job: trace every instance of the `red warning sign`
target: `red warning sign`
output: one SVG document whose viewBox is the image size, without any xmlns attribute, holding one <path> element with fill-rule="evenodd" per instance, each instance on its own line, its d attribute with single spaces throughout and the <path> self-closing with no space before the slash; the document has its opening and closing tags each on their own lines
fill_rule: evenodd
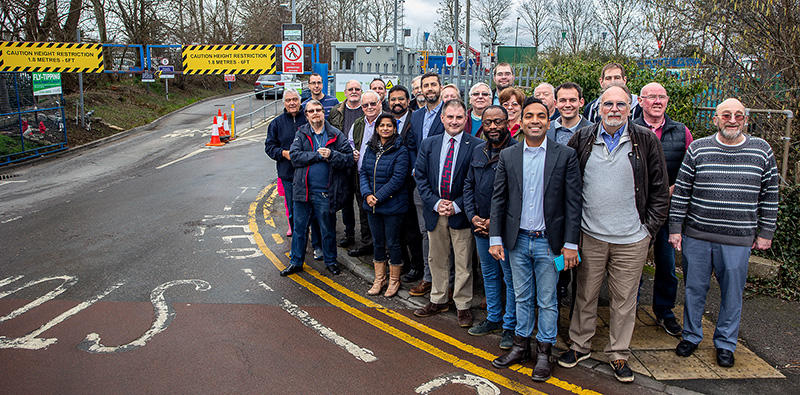
<svg viewBox="0 0 800 395">
<path fill-rule="evenodd" d="M 299 74 L 303 73 L 303 41 L 283 41 L 282 47 L 283 69 L 283 73 L 295 73 Z"/>
</svg>

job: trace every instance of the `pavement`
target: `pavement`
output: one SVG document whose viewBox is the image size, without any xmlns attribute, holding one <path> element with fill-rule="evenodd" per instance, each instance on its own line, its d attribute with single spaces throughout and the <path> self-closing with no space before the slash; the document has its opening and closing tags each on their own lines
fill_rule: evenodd
<svg viewBox="0 0 800 395">
<path fill-rule="evenodd" d="M 712 282 L 703 323 L 705 338 L 694 355 L 688 358 L 679 357 L 673 352 L 680 339 L 669 335 L 657 324 L 651 307 L 653 282 L 652 270 L 645 269 L 636 326 L 631 346 L 632 357 L 629 361 L 631 367 L 636 373 L 636 383 L 655 390 L 673 394 L 702 393 L 728 395 L 732 393 L 753 393 L 768 390 L 774 394 L 797 394 L 800 386 L 800 303 L 762 296 L 745 298 L 739 344 L 735 353 L 736 363 L 733 368 L 721 368 L 716 363 L 716 354 L 711 340 L 719 306 L 719 287 Z M 607 285 L 603 286 L 598 309 L 598 326 L 592 349 L 592 357 L 580 365 L 601 374 L 614 375 L 602 350 L 608 342 L 609 301 Z M 348 256 L 346 249 L 339 248 L 339 263 L 370 285 L 374 276 L 370 255 L 356 258 Z M 479 306 L 484 297 L 481 276 L 476 275 L 472 310 L 476 323 L 486 318 L 486 313 Z M 423 307 L 428 301 L 427 296 L 417 297 L 409 295 L 408 290 L 419 282 L 403 283 L 397 296 L 411 306 Z M 562 307 L 559 322 L 559 340 L 555 347 L 565 351 L 568 326 L 569 307 Z M 683 287 L 681 283 L 678 292 L 678 303 L 674 311 L 679 323 L 683 322 Z"/>
</svg>

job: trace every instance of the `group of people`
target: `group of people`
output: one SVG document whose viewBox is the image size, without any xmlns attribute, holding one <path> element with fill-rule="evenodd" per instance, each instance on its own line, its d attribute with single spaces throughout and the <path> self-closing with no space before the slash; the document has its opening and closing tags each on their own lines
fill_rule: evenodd
<svg viewBox="0 0 800 395">
<path fill-rule="evenodd" d="M 679 356 L 689 357 L 703 338 L 701 322 L 713 269 L 723 296 L 713 339 L 719 366 L 733 367 L 750 249 L 768 249 L 777 223 L 778 181 L 775 157 L 766 141 L 743 133 L 747 120 L 744 104 L 732 98 L 718 104 L 714 118 L 716 134 L 694 141 L 688 128 L 665 114 L 670 99 L 662 84 L 647 83 L 636 96 L 629 91 L 624 66 L 609 62 L 600 73 L 601 96 L 585 106 L 582 87 L 573 82 L 537 85 L 531 98 L 514 85 L 513 67 L 502 62 L 493 69 L 494 88 L 482 81 L 469 88 L 469 106 L 460 100 L 458 86 L 443 85 L 435 72 L 413 78 L 411 92 L 399 84 L 386 91 L 384 81 L 375 78 L 365 92 L 358 81 L 347 82 L 344 103 L 322 92 L 322 77 L 313 73 L 308 84 L 313 96 L 301 105 L 296 91 L 285 91 L 285 111 L 269 124 L 265 150 L 277 163 L 279 180 L 286 196 L 292 242 L 290 265 L 280 273 L 285 276 L 302 271 L 310 228 L 314 255 L 334 275 L 339 273 L 336 245 L 350 247 L 349 256 L 372 254 L 375 276 L 369 295 L 395 296 L 402 282 L 421 281 L 408 291 L 417 297 L 430 293 L 428 304 L 413 313 L 422 318 L 445 312 L 455 304 L 458 324 L 476 336 L 502 332 L 499 347 L 507 352 L 491 362 L 497 369 L 533 360 L 532 379 L 546 382 L 557 364 L 568 369 L 589 358 L 596 329 L 598 298 L 603 280 L 607 277 L 610 300 L 609 342 L 604 351 L 619 382 L 635 380 L 628 363 L 643 268 L 651 245 L 654 249 L 655 272 L 652 308 L 658 323 L 671 335 L 682 338 L 675 350 Z M 558 357 L 554 354 L 560 305 L 571 286 L 574 306 L 569 328 L 569 349 Z M 487 319 L 473 326 L 473 255 L 478 258 L 486 296 Z M 678 286 L 675 270 L 675 251 L 681 251 L 685 286 L 684 326 L 679 324 L 673 312 Z M 341 211 L 345 236 L 336 242 L 336 212 Z M 360 245 L 355 247 L 355 211 L 360 219 Z"/>
</svg>

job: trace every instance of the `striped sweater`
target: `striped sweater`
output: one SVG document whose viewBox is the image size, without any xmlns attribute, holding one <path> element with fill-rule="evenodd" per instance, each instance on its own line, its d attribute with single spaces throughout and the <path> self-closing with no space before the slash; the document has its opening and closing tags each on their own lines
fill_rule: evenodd
<svg viewBox="0 0 800 395">
<path fill-rule="evenodd" d="M 722 244 L 745 246 L 751 246 L 756 236 L 771 240 L 776 227 L 778 204 L 778 176 L 775 158 L 769 144 L 762 139 L 746 135 L 743 143 L 737 146 L 725 146 L 713 135 L 693 142 L 686 153 L 676 180 L 669 215 L 669 234 L 682 233 L 689 237 Z"/>
</svg>

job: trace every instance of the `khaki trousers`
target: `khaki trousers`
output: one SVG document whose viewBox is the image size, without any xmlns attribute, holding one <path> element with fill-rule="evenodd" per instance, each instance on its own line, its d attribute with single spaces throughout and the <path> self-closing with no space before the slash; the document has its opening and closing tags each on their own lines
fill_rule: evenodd
<svg viewBox="0 0 800 395">
<path fill-rule="evenodd" d="M 470 228 L 462 229 L 450 229 L 447 216 L 440 216 L 434 231 L 428 231 L 429 247 L 429 254 L 428 259 L 432 280 L 430 299 L 431 303 L 443 304 L 447 303 L 447 295 L 449 280 L 449 258 L 451 245 L 454 252 L 455 270 L 454 292 L 453 297 L 457 310 L 465 310 L 470 308 L 473 295 L 472 257 L 474 248 L 474 241 Z"/>
<path fill-rule="evenodd" d="M 591 352 L 591 340 L 596 331 L 598 298 L 604 276 L 607 272 L 610 297 L 609 343 L 604 351 L 610 361 L 629 358 L 631 352 L 629 348 L 635 324 L 638 287 L 644 263 L 647 257 L 650 240 L 649 236 L 636 243 L 622 245 L 603 242 L 582 232 L 581 239 L 581 262 L 577 268 L 577 291 L 574 311 L 570 325 L 569 334 L 572 341 L 571 349 L 584 353 Z"/>
</svg>

